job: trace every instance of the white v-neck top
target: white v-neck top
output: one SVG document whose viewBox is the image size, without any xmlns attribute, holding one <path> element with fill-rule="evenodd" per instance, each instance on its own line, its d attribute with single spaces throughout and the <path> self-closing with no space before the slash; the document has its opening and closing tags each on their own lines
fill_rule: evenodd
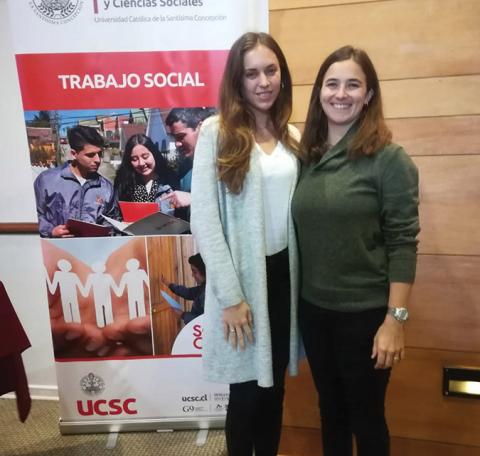
<svg viewBox="0 0 480 456">
<path fill-rule="evenodd" d="M 293 154 L 286 149 L 280 141 L 270 155 L 265 153 L 260 146 L 256 143 L 256 150 L 258 154 L 262 175 L 263 203 L 265 226 L 265 232 L 266 254 L 269 256 L 279 252 L 288 246 L 288 219 L 290 208 L 290 197 L 295 183 L 296 163 Z"/>
</svg>

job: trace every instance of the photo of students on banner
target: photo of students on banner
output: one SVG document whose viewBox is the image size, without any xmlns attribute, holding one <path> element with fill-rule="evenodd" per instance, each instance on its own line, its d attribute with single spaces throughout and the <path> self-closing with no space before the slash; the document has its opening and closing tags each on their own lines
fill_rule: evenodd
<svg viewBox="0 0 480 456">
<path fill-rule="evenodd" d="M 47 238 L 88 237 L 124 235 L 189 234 L 191 174 L 197 137 L 203 120 L 215 113 L 214 108 L 186 108 L 160 109 L 143 109 L 48 111 L 25 111 L 25 117 L 32 169 L 35 180 L 34 184 L 40 235 Z"/>
<path fill-rule="evenodd" d="M 190 342 L 182 343 L 182 354 L 198 354 L 201 347 L 198 339 L 201 334 L 201 325 L 188 325 L 203 314 L 204 306 L 206 275 L 203 261 L 195 249 L 193 238 L 189 236 L 139 237 L 132 238 L 116 237 L 105 239 L 42 239 L 42 245 L 55 359 L 102 358 L 140 356 L 170 356 L 178 335 Z"/>
</svg>

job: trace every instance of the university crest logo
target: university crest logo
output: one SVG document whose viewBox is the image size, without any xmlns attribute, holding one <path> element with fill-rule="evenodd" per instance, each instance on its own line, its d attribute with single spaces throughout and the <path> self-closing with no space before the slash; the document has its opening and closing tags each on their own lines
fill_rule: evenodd
<svg viewBox="0 0 480 456">
<path fill-rule="evenodd" d="M 99 376 L 98 376 L 93 373 L 89 373 L 89 374 L 83 377 L 80 381 L 80 386 L 83 392 L 89 395 L 95 395 L 99 394 L 103 392 L 105 388 L 105 383 L 103 379 Z"/>
<path fill-rule="evenodd" d="M 75 18 L 80 11 L 83 4 L 83 0 L 31 0 L 30 5 L 36 14 L 43 20 L 52 24 L 61 24 L 69 22 Z"/>
</svg>

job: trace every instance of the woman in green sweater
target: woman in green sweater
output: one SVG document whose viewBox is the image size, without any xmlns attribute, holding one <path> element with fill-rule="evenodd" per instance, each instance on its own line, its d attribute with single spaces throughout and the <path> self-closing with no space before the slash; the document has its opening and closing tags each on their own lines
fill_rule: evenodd
<svg viewBox="0 0 480 456">
<path fill-rule="evenodd" d="M 408 318 L 407 304 L 415 273 L 418 223 L 418 175 L 416 167 L 402 148 L 391 142 L 391 134 L 384 121 L 378 77 L 371 61 L 364 51 L 346 45 L 332 53 L 321 66 L 313 88 L 302 142 L 305 166 L 291 205 L 299 242 L 302 277 L 299 316 L 306 351 L 319 395 L 324 452 L 325 456 L 352 456 L 352 435 L 355 435 L 358 456 L 385 456 L 389 454 L 389 435 L 384 413 L 384 400 L 391 367 L 405 358 L 403 322 Z"/>
</svg>

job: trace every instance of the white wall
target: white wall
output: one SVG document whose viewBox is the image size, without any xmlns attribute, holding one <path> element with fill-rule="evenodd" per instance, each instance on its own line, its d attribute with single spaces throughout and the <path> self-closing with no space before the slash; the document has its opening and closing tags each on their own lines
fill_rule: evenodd
<svg viewBox="0 0 480 456">
<path fill-rule="evenodd" d="M 28 336 L 32 346 L 22 354 L 32 395 L 39 396 L 57 396 L 57 385 L 54 365 L 45 282 L 43 278 L 41 251 L 38 235 L 0 235 L 0 278 L 4 284 L 18 316 Z M 4 188 L 2 183 L 0 188 Z"/>
<path fill-rule="evenodd" d="M 40 244 L 38 235 L 10 235 L 2 234 L 0 238 L 0 279 L 4 284 L 13 303 L 18 316 L 33 346 L 24 352 L 23 356 L 32 395 L 56 396 L 56 381 L 50 332 L 45 284 L 43 280 Z M 25 127 L 8 18 L 6 0 L 0 0 L 0 135 L 1 139 L 0 148 L 1 178 L 0 183 L 0 223 L 17 222 L 36 222 L 35 206 Z"/>
</svg>

